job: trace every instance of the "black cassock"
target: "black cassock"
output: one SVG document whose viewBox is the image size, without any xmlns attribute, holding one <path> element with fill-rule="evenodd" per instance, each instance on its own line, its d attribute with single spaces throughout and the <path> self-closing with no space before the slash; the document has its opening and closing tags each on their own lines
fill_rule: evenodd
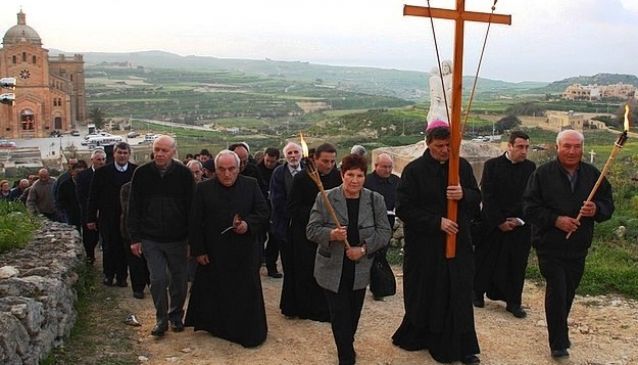
<svg viewBox="0 0 638 365">
<path fill-rule="evenodd" d="M 255 233 L 259 231 L 268 220 L 268 208 L 256 180 L 240 175 L 233 187 L 224 187 L 215 179 L 202 182 L 197 185 L 192 207 L 189 242 L 192 256 L 207 254 L 211 263 L 204 266 L 198 265 L 191 291 L 185 324 L 197 330 L 205 330 L 218 337 L 240 344 L 245 347 L 255 347 L 264 342 L 267 334 L 267 324 L 259 272 L 260 264 Z M 248 232 L 242 235 L 237 234 L 230 230 L 223 233 L 232 223 L 235 213 L 248 223 Z"/>
<path fill-rule="evenodd" d="M 326 322 L 330 322 L 330 317 L 327 303 L 323 289 L 318 286 L 314 277 L 314 263 L 316 254 L 317 244 L 307 239 L 306 234 L 306 228 L 311 210 L 319 191 L 316 185 L 311 179 L 305 169 L 294 176 L 288 203 L 288 208 L 291 219 L 287 244 L 282 247 L 282 257 L 285 257 L 284 276 L 280 306 L 282 313 L 287 316 Z M 339 171 L 335 168 L 328 174 L 320 177 L 324 187 L 327 190 L 340 185 L 342 181 Z"/>
<path fill-rule="evenodd" d="M 487 293 L 489 299 L 506 301 L 509 306 L 520 306 L 523 287 L 528 258 L 531 247 L 531 230 L 528 223 L 509 232 L 503 232 L 497 227 L 509 217 L 516 217 L 523 218 L 522 196 L 530 176 L 536 168 L 535 164 L 528 160 L 514 164 L 503 155 L 486 161 L 481 182 L 481 188 L 483 197 L 482 222 L 483 230 L 487 234 L 481 241 L 476 243 L 476 262 L 475 291 L 479 294 Z"/>
<path fill-rule="evenodd" d="M 457 236 L 456 258 L 445 259 L 446 234 L 440 229 L 441 218 L 446 216 L 447 206 L 446 193 L 448 173 L 448 162 L 442 164 L 431 157 L 427 149 L 423 156 L 410 163 L 404 170 L 398 189 L 397 215 L 404 223 L 405 240 L 403 269 L 404 303 L 406 313 L 400 326 L 393 336 L 393 344 L 410 351 L 428 349 L 433 358 L 441 363 L 461 360 L 465 356 L 480 353 L 475 330 L 472 304 L 473 258 L 470 230 L 470 218 L 479 212 L 480 193 L 470 165 L 466 160 L 460 159 L 460 179 L 464 198 L 458 202 L 458 221 L 460 230 Z"/>
</svg>

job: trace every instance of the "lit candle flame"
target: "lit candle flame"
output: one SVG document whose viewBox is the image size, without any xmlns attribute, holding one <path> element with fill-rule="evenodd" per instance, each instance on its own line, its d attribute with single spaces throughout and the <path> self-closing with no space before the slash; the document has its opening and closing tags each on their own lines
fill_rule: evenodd
<svg viewBox="0 0 638 365">
<path fill-rule="evenodd" d="M 629 117 L 630 109 L 628 105 L 625 105 L 624 125 L 624 130 L 627 131 L 629 130 Z"/>
<path fill-rule="evenodd" d="M 304 158 L 307 158 L 309 154 L 308 149 L 308 147 L 303 137 L 303 135 L 300 131 L 300 141 L 302 149 L 302 154 Z"/>
</svg>

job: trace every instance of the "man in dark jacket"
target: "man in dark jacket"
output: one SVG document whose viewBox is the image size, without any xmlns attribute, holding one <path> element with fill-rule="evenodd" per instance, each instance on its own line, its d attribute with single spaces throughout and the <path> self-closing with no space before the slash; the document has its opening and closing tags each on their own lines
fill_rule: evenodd
<svg viewBox="0 0 638 365">
<path fill-rule="evenodd" d="M 118 287 L 127 287 L 127 264 L 125 248 L 120 229 L 121 206 L 119 197 L 121 186 L 130 181 L 137 166 L 129 162 L 130 152 L 130 146 L 125 141 L 115 144 L 113 151 L 114 161 L 95 171 L 91 184 L 88 202 L 87 229 L 96 230 L 99 225 L 103 249 L 103 285 L 113 286 L 113 281 L 115 278 Z"/>
<path fill-rule="evenodd" d="M 150 289 L 156 311 L 156 324 L 150 333 L 154 336 L 162 337 L 171 323 L 172 331 L 178 332 L 183 331 L 183 308 L 187 292 L 187 247 L 189 216 L 195 184 L 190 169 L 172 159 L 176 152 L 176 144 L 173 138 L 164 135 L 157 138 L 153 143 L 154 160 L 138 168 L 133 177 L 129 205 L 128 228 L 131 239 L 131 250 L 134 255 L 141 256 L 143 250 L 149 268 L 151 285 Z M 170 293 L 170 307 L 167 295 L 167 287 Z"/>
<path fill-rule="evenodd" d="M 387 209 L 387 216 L 391 229 L 394 227 L 395 219 L 395 213 L 397 194 L 397 189 L 400 182 L 400 177 L 392 173 L 393 169 L 393 161 L 390 155 L 386 153 L 382 153 L 378 155 L 374 164 L 374 170 L 366 176 L 365 183 L 365 187 L 382 195 Z M 375 253 L 376 260 L 387 261 L 386 256 L 389 246 L 387 245 Z M 370 289 L 375 300 L 383 300 L 383 296 L 376 292 L 375 294 L 375 289 L 371 284 Z M 353 146 L 353 150 L 358 146 Z"/>
<path fill-rule="evenodd" d="M 216 336 L 240 344 L 245 347 L 254 347 L 260 345 L 267 337 L 267 323 L 261 284 L 259 274 L 260 258 L 255 247 L 258 243 L 255 235 L 263 230 L 268 218 L 268 208 L 256 180 L 239 175 L 240 159 L 233 151 L 223 150 L 215 158 L 216 178 L 198 184 L 193 202 L 190 225 L 190 236 L 191 254 L 197 258 L 198 267 L 192 287 L 186 319 L 186 326 L 193 326 L 195 330 L 205 330 Z"/>
<path fill-rule="evenodd" d="M 259 185 L 263 195 L 267 202 L 269 202 L 270 196 L 270 181 L 276 167 L 280 165 L 279 160 L 280 152 L 277 148 L 270 147 L 265 150 L 263 158 L 257 165 L 259 176 Z M 274 278 L 281 278 L 282 274 L 278 272 L 276 262 L 279 255 L 280 246 L 279 242 L 273 235 L 271 224 L 266 224 L 264 233 L 258 236 L 259 249 L 263 247 L 264 241 L 266 241 L 266 231 L 268 235 L 264 253 L 264 257 L 269 277 Z"/>
<path fill-rule="evenodd" d="M 540 272 L 546 281 L 545 309 L 551 354 L 555 359 L 569 356 L 568 349 L 571 345 L 568 332 L 568 318 L 575 293 L 584 272 L 585 261 L 593 236 L 594 222 L 601 222 L 611 218 L 614 208 L 611 186 L 605 178 L 591 202 L 586 200 L 601 173 L 593 166 L 581 161 L 583 149 L 584 138 L 581 133 L 573 130 L 566 130 L 559 133 L 556 140 L 557 146 L 557 159 L 540 166 L 530 177 L 523 197 L 524 213 L 528 221 L 533 224 L 532 239 L 538 258 Z M 575 218 L 580 214 L 580 221 Z"/>
<path fill-rule="evenodd" d="M 88 201 L 91 184 L 95 171 L 103 166 L 106 160 L 106 155 L 104 151 L 100 149 L 95 149 L 91 155 L 91 167 L 78 174 L 76 184 L 76 193 L 80 211 L 82 230 L 83 242 L 87 258 L 87 263 L 92 265 L 95 261 L 95 248 L 99 240 L 99 234 L 97 228 L 96 230 L 88 229 L 87 225 L 88 211 Z"/>
<path fill-rule="evenodd" d="M 522 131 L 513 131 L 510 136 L 507 150 L 503 155 L 486 161 L 481 181 L 483 226 L 487 236 L 480 242 L 475 242 L 476 272 L 474 283 L 474 306 L 484 307 L 484 293 L 493 300 L 504 300 L 507 304 L 505 309 L 518 318 L 526 318 L 526 313 L 521 306 L 525 275 L 531 243 L 531 227 L 523 220 L 522 196 L 529 177 L 536 168 L 535 163 L 526 159 L 529 146 L 529 136 Z"/>
<path fill-rule="evenodd" d="M 404 297 L 405 315 L 401 324 L 393 336 L 393 344 L 410 351 L 427 349 L 437 362 L 461 361 L 465 364 L 476 364 L 480 362 L 477 355 L 480 351 L 475 329 L 472 303 L 473 257 L 470 230 L 470 218 L 479 211 L 480 193 L 471 166 L 466 160 L 461 158 L 459 164 L 460 185 L 448 185 L 449 143 L 450 134 L 446 122 L 435 122 L 443 125 L 428 130 L 426 139 L 427 149 L 423 155 L 406 166 L 398 190 L 397 216 L 404 222 L 405 241 L 403 270 L 404 274 Z M 457 239 L 456 256 L 451 259 L 445 257 L 446 236 L 454 233 Z M 447 200 L 458 200 L 458 218 L 456 222 L 446 218 Z"/>
<path fill-rule="evenodd" d="M 319 190 L 306 170 L 303 170 L 294 177 L 288 203 L 288 208 L 291 218 L 289 233 L 291 256 L 290 265 L 285 267 L 283 288 L 280 306 L 283 314 L 287 316 L 326 322 L 330 320 L 329 310 L 325 294 L 314 278 L 314 266 L 317 244 L 307 239 L 306 230 L 311 210 Z M 335 166 L 336 158 L 336 149 L 333 144 L 325 143 L 315 149 L 314 160 L 315 166 L 320 176 L 323 186 L 327 190 L 340 185 L 342 181 L 339 171 Z"/>
</svg>

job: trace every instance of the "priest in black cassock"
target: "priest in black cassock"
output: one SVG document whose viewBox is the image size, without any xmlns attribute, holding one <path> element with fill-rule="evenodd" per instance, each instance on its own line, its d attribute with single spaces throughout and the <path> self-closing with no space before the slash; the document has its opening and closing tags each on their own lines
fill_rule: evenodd
<svg viewBox="0 0 638 365">
<path fill-rule="evenodd" d="M 317 244 L 307 239 L 306 234 L 310 213 L 319 190 L 308 174 L 307 170 L 303 170 L 294 177 L 288 203 L 288 208 L 291 219 L 289 230 L 289 243 L 284 250 L 292 251 L 285 253 L 287 264 L 284 273 L 284 280 L 280 306 L 283 314 L 289 317 L 296 317 L 324 322 L 330 322 L 330 316 L 327 301 L 323 290 L 317 283 L 314 277 L 314 266 Z M 325 189 L 330 189 L 340 185 L 342 181 L 339 171 L 335 166 L 336 156 L 336 149 L 332 144 L 326 143 L 317 147 L 314 154 L 314 163 Z"/>
<path fill-rule="evenodd" d="M 507 151 L 502 155 L 485 162 L 481 183 L 483 231 L 487 234 L 481 241 L 475 244 L 476 270 L 474 285 L 474 306 L 484 307 L 484 293 L 492 300 L 501 300 L 506 302 L 506 310 L 518 318 L 526 318 L 526 312 L 521 306 L 525 275 L 531 244 L 531 226 L 524 221 L 522 197 L 529 177 L 536 168 L 535 162 L 527 160 L 529 145 L 529 136 L 521 131 L 515 131 L 510 134 Z"/>
<path fill-rule="evenodd" d="M 472 285 L 474 274 L 473 252 L 470 231 L 470 218 L 479 212 L 480 193 L 470 165 L 464 158 L 460 159 L 460 185 L 448 186 L 448 168 L 450 132 L 446 122 L 436 121 L 430 123 L 426 132 L 427 148 L 423 155 L 405 166 L 398 189 L 396 214 L 404 223 L 405 238 L 403 272 L 405 317 L 393 337 L 393 343 L 407 351 L 428 350 L 435 361 L 446 362 L 461 361 L 465 364 L 478 364 L 481 360 L 475 355 L 480 352 L 474 324 L 472 300 Z M 457 241 L 456 256 L 451 259 L 445 258 L 446 234 L 456 234 Z M 457 223 L 447 218 L 447 199 L 458 200 L 458 217 Z"/>
<path fill-rule="evenodd" d="M 268 209 L 256 179 L 239 175 L 240 163 L 239 157 L 233 151 L 223 150 L 215 158 L 215 179 L 205 181 L 197 185 L 192 207 L 189 242 L 191 246 L 191 255 L 197 258 L 198 265 L 191 291 L 185 326 L 193 326 L 195 331 L 206 330 L 215 336 L 240 344 L 245 347 L 257 347 L 265 341 L 267 333 L 267 325 L 262 290 L 259 273 L 260 265 L 255 234 L 261 230 L 268 218 Z"/>
</svg>

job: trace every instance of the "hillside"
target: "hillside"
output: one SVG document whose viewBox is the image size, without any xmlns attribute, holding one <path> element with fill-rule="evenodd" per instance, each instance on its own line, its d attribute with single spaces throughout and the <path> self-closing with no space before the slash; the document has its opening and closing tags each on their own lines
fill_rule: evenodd
<svg viewBox="0 0 638 365">
<path fill-rule="evenodd" d="M 322 65 L 305 62 L 278 61 L 267 59 L 263 60 L 231 59 L 197 56 L 182 56 L 162 51 L 143 51 L 128 53 L 84 53 L 84 59 L 88 68 L 114 62 L 130 62 L 134 67 L 159 68 L 207 72 L 225 71 L 236 72 L 283 80 L 311 82 L 342 90 L 375 95 L 395 97 L 408 100 L 422 100 L 429 97 L 427 86 L 428 73 L 412 71 L 363 67 L 349 67 Z M 521 91 L 545 86 L 545 83 L 529 82 L 513 83 L 497 80 L 479 79 L 478 92 Z M 472 86 L 473 77 L 465 76 L 464 85 L 467 90 Z M 61 51 L 51 50 L 52 55 Z"/>
<path fill-rule="evenodd" d="M 620 83 L 629 84 L 638 87 L 638 79 L 637 75 L 621 74 L 600 73 L 592 76 L 579 76 L 568 78 L 558 81 L 553 82 L 545 87 L 541 88 L 544 92 L 551 92 L 555 93 L 564 91 L 567 86 L 577 83 L 584 85 L 594 84 L 603 85 L 608 85 Z"/>
</svg>

